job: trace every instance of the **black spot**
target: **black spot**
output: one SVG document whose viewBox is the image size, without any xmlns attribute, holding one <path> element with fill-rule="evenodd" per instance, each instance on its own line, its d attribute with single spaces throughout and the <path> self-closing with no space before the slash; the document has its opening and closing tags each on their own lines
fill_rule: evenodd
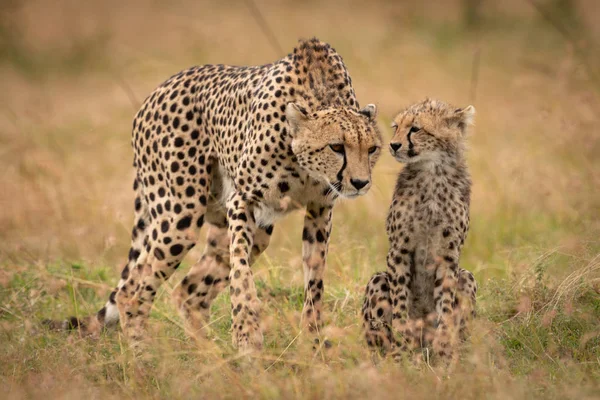
<svg viewBox="0 0 600 400">
<path fill-rule="evenodd" d="M 187 290 L 189 295 L 193 294 L 196 290 L 197 289 L 197 285 L 196 284 L 193 284 L 189 285 L 189 286 Z"/>
<path fill-rule="evenodd" d="M 288 182 L 282 181 L 278 183 L 279 191 L 280 189 L 281 193 L 285 193 L 290 190 Z"/>
<path fill-rule="evenodd" d="M 319 243 L 323 243 L 325 240 L 325 238 L 321 230 L 318 230 L 316 234 L 316 238 Z"/>
<path fill-rule="evenodd" d="M 190 227 L 192 219 L 192 217 L 190 216 L 186 216 L 178 221 L 177 225 L 177 229 L 180 230 L 184 230 Z M 171 250 L 172 252 L 172 247 Z"/>
<path fill-rule="evenodd" d="M 154 252 L 154 256 L 159 260 L 164 260 L 165 256 L 163 251 L 159 248 L 155 248 Z"/>
<path fill-rule="evenodd" d="M 161 230 L 164 234 L 165 233 L 169 230 L 169 222 L 167 221 L 163 221 L 161 224 Z"/>
<path fill-rule="evenodd" d="M 99 311 L 98 310 L 97 317 L 100 322 L 104 322 L 104 321 L 106 314 L 106 307 L 102 307 Z"/>
<path fill-rule="evenodd" d="M 175 244 L 170 247 L 170 252 L 172 256 L 177 256 L 182 253 L 183 249 L 183 245 L 179 244 Z"/>
<path fill-rule="evenodd" d="M 314 243 L 314 239 L 309 232 L 307 228 L 304 228 L 303 231 L 302 238 L 304 241 L 308 241 L 310 244 Z"/>
<path fill-rule="evenodd" d="M 132 261 L 136 261 L 140 254 L 140 251 L 133 248 L 131 248 L 129 254 L 129 260 Z M 124 267 L 127 268 L 127 267 L 128 266 Z"/>
<path fill-rule="evenodd" d="M 210 274 L 208 276 L 207 274 L 205 278 L 204 279 L 204 283 L 207 285 L 211 285 L 213 283 L 214 279 Z"/>
<path fill-rule="evenodd" d="M 121 279 L 126 280 L 129 276 L 129 267 L 127 264 L 122 271 L 121 274 Z"/>
<path fill-rule="evenodd" d="M 79 320 L 75 317 L 71 317 L 68 321 L 68 329 L 77 329 L 79 326 Z"/>
</svg>

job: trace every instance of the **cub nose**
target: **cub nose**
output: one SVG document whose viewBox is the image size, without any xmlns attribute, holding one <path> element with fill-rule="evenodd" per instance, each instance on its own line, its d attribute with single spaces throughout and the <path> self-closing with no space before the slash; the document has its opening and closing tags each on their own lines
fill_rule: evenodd
<svg viewBox="0 0 600 400">
<path fill-rule="evenodd" d="M 369 182 L 368 180 L 351 179 L 351 184 L 358 190 L 359 190 L 366 186 Z"/>
<path fill-rule="evenodd" d="M 390 143 L 390 146 L 391 148 L 394 152 L 401 148 L 402 144 L 400 143 Z"/>
</svg>

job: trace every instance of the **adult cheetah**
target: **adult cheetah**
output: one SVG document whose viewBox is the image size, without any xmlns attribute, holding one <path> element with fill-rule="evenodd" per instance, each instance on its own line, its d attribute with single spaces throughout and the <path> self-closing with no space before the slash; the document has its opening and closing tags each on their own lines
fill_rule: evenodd
<svg viewBox="0 0 600 400">
<path fill-rule="evenodd" d="M 313 38 L 300 42 L 291 54 L 271 64 L 249 67 L 207 65 L 190 68 L 173 76 L 157 88 L 145 101 L 133 122 L 133 139 L 135 178 L 135 216 L 129 260 L 122 272 L 120 282 L 103 308 L 95 315 L 82 320 L 73 319 L 49 324 L 57 328 L 77 327 L 85 332 L 95 332 L 118 321 L 134 345 L 144 339 L 145 327 L 156 292 L 178 267 L 186 254 L 196 244 L 196 233 L 205 223 L 209 225 L 205 252 L 174 291 L 176 302 L 192 333 L 198 333 L 205 327 L 212 301 L 223 288 L 230 286 L 233 325 L 232 342 L 238 348 L 261 348 L 263 339 L 259 323 L 260 306 L 250 266 L 268 245 L 275 220 L 295 209 L 306 208 L 303 232 L 303 265 L 305 277 L 305 299 L 302 322 L 313 330 L 322 318 L 323 277 L 331 227 L 332 209 L 337 197 L 352 198 L 366 193 L 371 185 L 371 172 L 379 156 L 382 139 L 375 122 L 376 107 L 370 104 L 360 110 L 349 74 L 341 57 L 330 45 Z"/>
<path fill-rule="evenodd" d="M 460 110 L 438 100 L 427 99 L 403 110 L 395 118 L 392 126 L 395 132 L 390 144 L 390 151 L 397 160 L 406 164 L 398 178 L 386 224 L 390 247 L 387 258 L 388 271 L 376 273 L 367 284 L 363 309 L 364 326 L 367 343 L 402 353 L 420 345 L 431 344 L 441 357 L 450 357 L 456 327 L 464 327 L 465 319 L 474 313 L 477 286 L 472 273 L 458 266 L 460 253 L 468 231 L 471 182 L 464 154 L 466 127 L 472 123 L 475 111 L 472 105 Z M 427 334 L 427 327 L 438 325 L 435 332 Z M 401 340 L 396 342 L 395 333 L 401 333 Z"/>
</svg>

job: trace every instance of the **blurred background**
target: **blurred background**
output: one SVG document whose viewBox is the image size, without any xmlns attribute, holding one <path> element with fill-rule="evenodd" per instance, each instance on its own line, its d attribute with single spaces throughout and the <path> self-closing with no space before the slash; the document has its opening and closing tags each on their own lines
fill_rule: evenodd
<svg viewBox="0 0 600 400">
<path fill-rule="evenodd" d="M 514 356 L 550 354 L 548 338 L 528 344 L 530 332 L 504 322 L 517 315 L 534 315 L 541 331 L 548 304 L 558 310 L 574 301 L 586 314 L 556 335 L 573 335 L 573 342 L 556 344 L 557 353 L 591 363 L 598 378 L 598 338 L 598 315 L 600 232 L 600 1 L 588 0 L 315 1 L 141 1 L 2 0 L 0 6 L 0 277 L 4 339 L 7 346 L 27 331 L 26 317 L 64 317 L 75 310 L 84 313 L 98 309 L 126 259 L 133 214 L 131 122 L 142 100 L 167 77 L 189 66 L 210 63 L 253 65 L 269 63 L 290 53 L 299 38 L 317 37 L 331 44 L 344 57 L 360 102 L 378 104 L 380 125 L 386 141 L 392 136 L 388 125 L 398 109 L 429 96 L 461 106 L 472 104 L 477 108 L 476 125 L 470 136 L 469 161 L 474 180 L 470 231 L 460 264 L 475 273 L 481 288 L 479 302 L 484 320 L 495 321 L 503 330 L 498 339 L 506 356 Z M 363 288 L 372 272 L 385 269 L 387 246 L 385 219 L 396 175 L 401 168 L 385 151 L 374 173 L 374 186 L 366 197 L 342 203 L 336 208 L 327 275 L 328 307 L 337 310 L 329 323 L 356 331 Z M 298 315 L 301 304 L 301 212 L 278 223 L 274 240 L 255 270 L 260 287 L 276 296 L 270 312 L 281 306 Z M 520 358 L 508 368 L 510 373 L 530 373 L 535 368 Z M 19 366 L 28 350 L 18 346 L 4 354 Z M 202 252 L 203 242 L 186 259 L 188 266 Z M 228 314 L 226 299 L 216 305 L 218 314 Z M 290 343 L 272 336 L 273 347 Z M 227 343 L 227 322 L 223 322 L 223 340 Z M 167 291 L 180 279 L 176 276 Z"/>
</svg>

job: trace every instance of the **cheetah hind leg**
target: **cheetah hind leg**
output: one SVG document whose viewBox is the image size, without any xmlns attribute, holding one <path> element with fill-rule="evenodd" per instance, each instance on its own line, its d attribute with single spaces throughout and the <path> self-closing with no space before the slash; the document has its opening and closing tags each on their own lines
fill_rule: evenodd
<svg viewBox="0 0 600 400">
<path fill-rule="evenodd" d="M 198 231 L 203 227 L 210 184 L 210 166 L 200 165 L 197 174 L 198 180 L 186 186 L 172 186 L 170 191 L 164 186 L 158 185 L 144 190 L 150 193 L 158 192 L 158 196 L 149 195 L 150 201 L 148 205 L 151 213 L 150 223 L 144 249 L 139 257 L 135 267 L 138 272 L 138 281 L 129 279 L 117 294 L 117 303 L 119 308 L 121 327 L 131 341 L 134 348 L 143 347 L 148 317 L 158 290 L 179 266 L 186 254 L 196 244 Z M 162 212 L 152 212 L 158 210 Z"/>
<path fill-rule="evenodd" d="M 227 231 L 227 227 L 222 228 L 214 225 L 209 225 L 207 236 L 207 244 L 203 254 L 197 263 L 193 265 L 188 273 L 178 286 L 173 290 L 173 298 L 181 315 L 185 322 L 187 332 L 192 338 L 199 339 L 203 338 L 207 333 L 211 304 L 216 297 L 229 283 L 229 249 Z"/>
<path fill-rule="evenodd" d="M 123 287 L 136 285 L 139 279 L 139 269 L 135 267 L 140 259 L 144 257 L 144 242 L 149 233 L 148 229 L 150 218 L 149 210 L 144 198 L 141 185 L 141 181 L 137 175 L 134 181 L 133 188 L 136 193 L 134 205 L 134 224 L 131 236 L 131 245 L 129 253 L 128 260 L 121 273 L 120 280 L 116 287 L 111 293 L 108 300 L 102 308 L 95 314 L 79 318 L 74 316 L 62 321 L 50 320 L 41 321 L 52 330 L 78 330 L 81 336 L 97 336 L 103 330 L 117 325 L 119 321 L 120 317 L 116 299 L 118 293 Z"/>
<path fill-rule="evenodd" d="M 367 343 L 370 347 L 374 347 L 385 353 L 391 350 L 394 346 L 392 328 L 392 309 L 389 280 L 389 274 L 386 272 L 378 272 L 372 276 L 366 287 L 364 301 L 362 309 L 364 333 Z"/>
</svg>

